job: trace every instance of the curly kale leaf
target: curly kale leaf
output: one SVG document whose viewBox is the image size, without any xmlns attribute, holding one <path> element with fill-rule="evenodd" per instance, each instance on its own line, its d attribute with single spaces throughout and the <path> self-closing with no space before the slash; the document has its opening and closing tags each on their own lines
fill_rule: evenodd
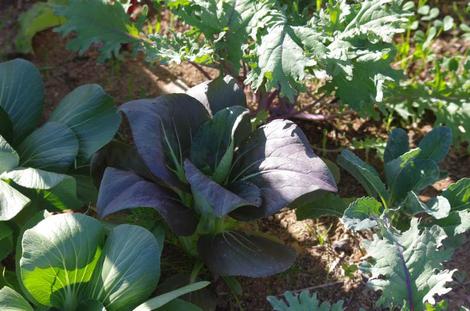
<svg viewBox="0 0 470 311">
<path fill-rule="evenodd" d="M 103 61 L 117 55 L 118 57 L 122 44 L 133 44 L 135 51 L 141 44 L 141 39 L 139 39 L 139 25 L 131 21 L 122 4 L 118 0 L 111 4 L 104 0 L 70 0 L 68 5 L 58 6 L 56 10 L 56 14 L 66 18 L 66 22 L 55 30 L 65 36 L 72 32 L 76 32 L 76 37 L 70 40 L 67 46 L 69 49 L 83 53 L 87 50 L 94 44 L 100 44 L 100 50 L 101 54 L 99 60 Z"/>
<path fill-rule="evenodd" d="M 425 310 L 425 303 L 436 304 L 435 295 L 444 295 L 452 289 L 445 285 L 452 280 L 452 276 L 455 270 L 450 271 L 443 268 L 443 263 L 451 258 L 452 249 L 442 249 L 442 242 L 447 236 L 443 229 L 438 226 L 433 226 L 420 231 L 418 221 L 413 219 L 409 230 L 401 234 L 386 232 L 383 237 L 374 236 L 373 241 L 366 241 L 365 246 L 370 260 L 362 266 L 362 270 L 370 274 L 369 284 L 373 289 L 383 291 L 377 303 L 380 306 L 395 306 L 406 307 L 416 311 Z"/>
<path fill-rule="evenodd" d="M 318 299 L 316 293 L 311 293 L 307 290 L 303 290 L 298 296 L 288 291 L 284 293 L 283 298 L 280 299 L 274 296 L 267 297 L 268 302 L 269 302 L 275 311 L 302 311 L 306 310 L 315 311 L 343 311 L 343 301 L 338 301 L 332 305 L 328 302 L 321 303 Z"/>
</svg>

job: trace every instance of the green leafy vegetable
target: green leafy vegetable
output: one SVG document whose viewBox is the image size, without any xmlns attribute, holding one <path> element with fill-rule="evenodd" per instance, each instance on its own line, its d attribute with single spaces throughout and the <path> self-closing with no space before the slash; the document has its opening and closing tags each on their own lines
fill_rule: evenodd
<svg viewBox="0 0 470 311">
<path fill-rule="evenodd" d="M 333 304 L 326 302 L 321 303 L 318 299 L 316 293 L 311 293 L 307 290 L 303 290 L 297 295 L 289 291 L 284 293 L 282 299 L 272 296 L 267 297 L 268 302 L 269 302 L 275 311 L 301 311 L 305 310 L 318 311 L 340 311 L 344 310 L 343 305 L 343 301 L 339 301 Z"/>
</svg>

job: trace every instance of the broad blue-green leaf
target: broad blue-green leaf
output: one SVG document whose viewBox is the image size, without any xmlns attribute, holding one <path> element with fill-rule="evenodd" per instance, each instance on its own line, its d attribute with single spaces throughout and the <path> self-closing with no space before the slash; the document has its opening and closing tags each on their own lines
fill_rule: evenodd
<svg viewBox="0 0 470 311">
<path fill-rule="evenodd" d="M 88 161 L 93 154 L 111 140 L 118 129 L 121 120 L 112 99 L 99 85 L 93 84 L 89 84 L 78 87 L 63 98 L 59 105 L 53 112 L 48 121 L 61 123 L 68 126 L 74 132 L 78 139 L 79 143 L 79 157 L 84 161 Z"/>
<path fill-rule="evenodd" d="M 434 160 L 435 162 L 439 162 L 444 159 L 448 152 L 452 143 L 452 132 L 450 128 L 444 127 L 435 128 L 423 138 L 420 142 L 418 146 L 421 150 L 419 157 L 421 158 Z"/>
<path fill-rule="evenodd" d="M 447 237 L 443 229 L 437 226 L 420 230 L 417 219 L 413 219 L 409 230 L 400 235 L 389 234 L 383 238 L 374 237 L 373 241 L 365 243 L 366 250 L 369 257 L 374 260 L 374 264 L 363 266 L 370 275 L 369 284 L 374 290 L 381 290 L 382 294 L 377 302 L 379 306 L 406 306 L 417 311 L 423 311 L 425 302 L 435 304 L 435 295 L 443 295 L 450 291 L 446 284 L 452 280 L 453 271 L 444 269 L 443 263 L 450 259 L 452 254 L 451 250 L 441 248 L 443 240 Z"/>
<path fill-rule="evenodd" d="M 408 194 L 403 204 L 406 212 L 413 215 L 421 213 L 426 213 L 432 216 L 436 219 L 440 219 L 444 218 L 448 216 L 451 209 L 451 206 L 446 198 L 442 196 L 438 196 L 432 199 L 426 204 L 420 201 L 419 197 L 415 192 L 411 191 Z"/>
<path fill-rule="evenodd" d="M 60 214 L 46 218 L 30 229 L 26 230 L 22 239 L 22 256 L 19 263 L 22 282 L 26 291 L 40 304 L 62 310 L 78 310 L 80 303 L 97 301 L 88 306 L 95 308 L 102 305 L 108 310 L 130 310 L 148 297 L 155 287 L 159 276 L 159 266 L 160 246 L 153 234 L 141 227 L 130 225 L 121 225 L 113 228 L 105 240 L 105 227 L 98 221 L 88 216 L 77 214 Z"/>
<path fill-rule="evenodd" d="M 201 102 L 212 115 L 214 115 L 219 111 L 225 108 L 236 106 L 246 107 L 246 99 L 244 91 L 238 84 L 236 80 L 231 76 L 228 75 L 224 77 L 221 76 L 213 80 L 201 83 L 191 88 L 186 93 Z"/>
<path fill-rule="evenodd" d="M 181 235 L 191 235 L 194 231 L 197 225 L 197 220 L 195 212 L 182 204 L 174 193 L 159 185 L 145 180 L 132 172 L 120 170 L 113 168 L 107 168 L 104 175 L 101 185 L 97 203 L 98 214 L 103 217 L 122 210 L 140 207 L 148 207 L 157 210 L 162 217 L 176 234 Z"/>
<path fill-rule="evenodd" d="M 22 241 L 22 256 L 19 264 L 20 266 L 21 279 L 27 291 L 40 303 L 46 306 L 52 306 L 60 309 L 73 308 L 77 306 L 80 301 L 88 283 L 92 281 L 93 272 L 99 262 L 102 253 L 105 231 L 100 222 L 90 217 L 78 214 L 62 214 L 48 217 L 24 233 Z"/>
<path fill-rule="evenodd" d="M 213 214 L 218 217 L 222 217 L 226 215 L 239 207 L 248 205 L 257 208 L 256 204 L 248 201 L 220 185 L 204 174 L 187 159 L 185 162 L 185 171 L 186 177 L 191 186 L 191 189 L 198 209 L 201 214 L 207 214 L 205 213 Z"/>
<path fill-rule="evenodd" d="M 5 222 L 0 222 L 0 261 L 7 257 L 13 249 L 14 245 L 13 235 L 13 231 L 9 225 Z"/>
<path fill-rule="evenodd" d="M 362 160 L 349 150 L 343 150 L 337 160 L 337 162 L 341 167 L 349 172 L 365 189 L 370 196 L 377 197 L 383 201 L 387 201 L 389 196 L 388 192 L 386 191 L 385 186 L 379 176 L 376 170 L 371 166 Z"/>
<path fill-rule="evenodd" d="M 103 250 L 103 261 L 97 269 L 93 278 L 93 282 L 88 289 L 91 297 L 103 303 L 107 310 L 112 311 L 129 310 L 136 306 L 148 297 L 154 290 L 160 276 L 160 246 L 152 233 L 142 227 L 124 224 L 118 226 L 113 229 L 107 238 L 105 246 Z"/>
<path fill-rule="evenodd" d="M 37 33 L 50 28 L 61 25 L 64 21 L 64 19 L 55 15 L 53 9 L 53 5 L 61 2 L 65 2 L 66 0 L 50 0 L 46 2 L 39 2 L 35 3 L 26 11 L 20 15 L 18 19 L 19 23 L 19 30 L 15 39 L 15 43 L 17 51 L 24 54 L 33 52 L 32 42 L 34 37 Z"/>
<path fill-rule="evenodd" d="M 19 163 L 19 157 L 17 153 L 1 135 L 0 136 L 0 174 L 6 171 L 8 171 L 17 167 Z"/>
<path fill-rule="evenodd" d="M 441 194 L 448 199 L 453 211 L 461 210 L 465 210 L 470 208 L 470 178 L 464 178 L 451 185 Z"/>
<path fill-rule="evenodd" d="M 213 180 L 219 183 L 223 183 L 229 175 L 232 164 L 235 148 L 251 134 L 251 124 L 248 109 L 240 106 L 233 106 L 218 111 L 212 118 L 201 125 L 193 137 L 190 152 L 190 157 L 192 162 L 207 175 L 211 175 Z"/>
<path fill-rule="evenodd" d="M 300 197 L 309 193 L 320 190 L 336 192 L 337 188 L 333 177 L 325 164 L 313 151 L 306 137 L 298 126 L 288 120 L 275 120 L 258 129 L 241 146 L 235 155 L 234 166 L 229 181 L 247 181 L 255 185 L 261 190 L 262 204 L 259 208 L 243 207 L 236 210 L 231 216 L 241 219 L 248 220 L 274 214 Z"/>
<path fill-rule="evenodd" d="M 0 177 L 12 180 L 16 184 L 22 187 L 35 190 L 30 194 L 34 197 L 30 197 L 35 204 L 40 204 L 38 200 L 43 200 L 46 204 L 44 208 L 49 208 L 49 205 L 54 208 L 61 210 L 72 209 L 76 209 L 82 206 L 82 202 L 78 199 L 77 192 L 77 185 L 75 180 L 72 176 L 45 171 L 40 169 L 28 168 L 19 168 L 3 174 Z"/>
<path fill-rule="evenodd" d="M 405 130 L 400 128 L 396 128 L 389 135 L 386 147 L 384 154 L 384 162 L 386 163 L 391 161 L 397 158 L 403 154 L 409 151 L 409 140 L 408 135 Z"/>
<path fill-rule="evenodd" d="M 399 164 L 399 161 L 402 161 L 401 157 L 386 164 L 385 169 L 391 194 L 390 200 L 391 204 L 397 203 L 406 198 L 407 194 L 411 191 L 419 191 L 432 184 L 440 179 L 440 171 L 438 165 L 433 160 L 427 159 L 412 159 Z M 397 164 L 400 166 L 397 168 Z M 394 173 L 389 173 L 391 171 Z"/>
<path fill-rule="evenodd" d="M 34 310 L 24 297 L 23 297 L 18 293 L 14 290 L 6 286 L 0 290 L 0 309 L 3 311 L 32 311 Z"/>
<path fill-rule="evenodd" d="M 18 191 L 2 180 L 0 178 L 0 221 L 6 221 L 11 219 L 17 215 L 26 205 L 30 203 L 30 199 L 29 199 Z"/>
<path fill-rule="evenodd" d="M 238 231 L 229 231 L 214 235 L 205 235 L 200 238 L 198 242 L 198 251 L 202 259 L 211 272 L 217 275 L 229 276 L 266 277 L 287 270 L 294 263 L 296 256 L 295 250 L 266 238 L 248 234 Z"/>
<path fill-rule="evenodd" d="M 26 167 L 31 167 L 56 172 L 65 172 L 72 166 L 78 153 L 79 144 L 75 134 L 65 125 L 55 122 L 49 122 L 32 132 L 19 146 L 18 151 L 21 160 L 20 165 Z"/>
<path fill-rule="evenodd" d="M 25 60 L 20 59 L 16 59 L 11 61 L 0 63 L 0 106 L 8 115 L 13 125 L 13 143 L 17 144 L 27 135 L 34 130 L 41 116 L 43 105 L 44 89 L 42 80 L 38 69 L 31 63 Z"/>
<path fill-rule="evenodd" d="M 181 182 L 184 178 L 183 161 L 188 155 L 192 136 L 203 122 L 209 119 L 208 113 L 202 104 L 192 97 L 184 94 L 173 94 L 161 96 L 153 100 L 149 99 L 131 101 L 121 106 L 120 110 L 125 114 L 129 121 L 137 151 L 153 174 L 169 185 L 174 187 L 181 186 Z"/>
<path fill-rule="evenodd" d="M 303 196 L 299 200 L 294 202 L 296 208 L 295 213 L 296 211 L 297 220 L 313 219 L 328 216 L 341 217 L 348 206 L 351 200 L 347 198 L 342 198 L 335 194 L 327 192 L 322 192 L 318 191 L 311 195 Z"/>
<path fill-rule="evenodd" d="M 131 22 L 130 16 L 126 14 L 122 4 L 119 2 L 110 3 L 102 0 L 69 0 L 68 4 L 59 7 L 54 11 L 57 15 L 66 18 L 65 23 L 55 30 L 65 36 L 72 32 L 76 32 L 76 36 L 68 42 L 67 48 L 82 54 L 89 49 L 91 45 L 97 43 L 101 44 L 99 61 L 103 61 L 119 54 L 122 44 L 138 44 L 138 40 L 139 31 L 135 24 Z"/>
<path fill-rule="evenodd" d="M 303 290 L 299 294 L 295 294 L 289 291 L 284 293 L 281 299 L 280 299 L 275 296 L 268 296 L 267 299 L 275 311 L 340 311 L 344 310 L 342 300 L 332 304 L 326 301 L 322 303 L 319 300 L 316 293 L 310 293 L 309 290 Z"/>
<path fill-rule="evenodd" d="M 134 311 L 149 311 L 157 309 L 164 306 L 179 297 L 184 295 L 201 289 L 208 286 L 211 283 L 206 281 L 200 281 L 202 282 L 193 283 L 167 293 L 158 296 L 150 299 L 133 310 Z"/>
<path fill-rule="evenodd" d="M 383 209 L 382 204 L 375 199 L 371 197 L 362 197 L 351 203 L 345 211 L 343 217 L 340 219 L 347 229 L 351 229 L 357 231 L 373 228 L 377 225 L 377 221 L 380 217 L 382 213 Z"/>
</svg>

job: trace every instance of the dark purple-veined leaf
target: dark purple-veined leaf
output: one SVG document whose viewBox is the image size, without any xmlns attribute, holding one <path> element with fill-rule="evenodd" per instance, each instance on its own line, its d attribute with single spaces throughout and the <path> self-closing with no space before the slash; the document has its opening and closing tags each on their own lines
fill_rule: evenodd
<svg viewBox="0 0 470 311">
<path fill-rule="evenodd" d="M 207 175 L 211 175 L 213 180 L 219 183 L 223 183 L 229 175 L 235 148 L 250 135 L 252 128 L 249 115 L 249 110 L 240 106 L 234 106 L 225 108 L 217 112 L 211 120 L 207 121 L 201 126 L 193 137 L 190 153 L 191 161 Z"/>
<path fill-rule="evenodd" d="M 153 174 L 172 187 L 179 187 L 184 179 L 183 162 L 189 151 L 192 136 L 203 122 L 209 119 L 208 113 L 202 104 L 190 96 L 183 94 L 164 95 L 154 99 L 145 99 L 128 102 L 119 108 L 125 114 L 129 121 L 137 151 Z"/>
<path fill-rule="evenodd" d="M 288 247 L 263 237 L 252 235 L 237 231 L 231 231 L 222 233 L 215 235 L 205 235 L 200 238 L 198 245 L 198 251 L 204 262 L 212 273 L 223 276 L 235 276 L 264 277 L 285 271 L 294 263 L 296 256 L 295 251 Z"/>
<path fill-rule="evenodd" d="M 185 169 L 186 177 L 191 186 L 191 189 L 196 203 L 196 207 L 201 214 L 213 214 L 218 217 L 222 217 L 234 210 L 242 206 L 250 205 L 251 207 L 255 207 L 253 203 L 248 201 L 223 187 L 204 174 L 194 165 L 189 160 L 185 160 Z"/>
<path fill-rule="evenodd" d="M 137 151 L 133 146 L 117 141 L 112 141 L 93 155 L 91 162 L 91 171 L 94 181 L 97 186 L 100 185 L 102 178 L 107 167 L 112 167 L 124 170 L 129 170 L 146 179 L 151 180 L 155 178 L 143 161 Z"/>
<path fill-rule="evenodd" d="M 233 106 L 239 106 L 246 107 L 246 98 L 243 89 L 238 84 L 234 77 L 228 76 L 218 78 L 214 80 L 205 82 L 195 86 L 187 91 L 187 94 L 193 97 L 203 104 L 210 113 L 214 115 L 219 111 L 225 108 Z"/>
<path fill-rule="evenodd" d="M 241 146 L 236 155 L 231 175 L 231 181 L 248 181 L 256 186 L 261 190 L 262 204 L 259 208 L 247 207 L 240 208 L 232 213 L 233 217 L 243 220 L 250 220 L 274 214 L 300 197 L 314 191 L 321 190 L 336 192 L 337 188 L 333 177 L 325 164 L 313 151 L 304 134 L 298 126 L 288 120 L 275 120 L 255 131 L 253 135 Z"/>
<path fill-rule="evenodd" d="M 127 209 L 141 207 L 145 207 L 152 208 L 158 211 L 161 216 L 175 233 L 179 235 L 191 235 L 197 227 L 197 219 L 194 211 L 184 206 L 173 192 L 155 183 L 145 180 L 134 173 L 113 168 L 107 168 L 103 177 L 97 203 L 97 209 L 100 217 L 104 217 L 113 213 Z"/>
</svg>

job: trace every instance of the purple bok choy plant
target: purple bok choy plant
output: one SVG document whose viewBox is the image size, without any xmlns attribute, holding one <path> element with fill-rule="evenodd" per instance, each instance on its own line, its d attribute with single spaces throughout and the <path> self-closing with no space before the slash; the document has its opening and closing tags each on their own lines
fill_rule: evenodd
<svg viewBox="0 0 470 311">
<path fill-rule="evenodd" d="M 294 208 L 298 199 L 314 192 L 323 191 L 335 192 L 337 188 L 333 178 L 325 163 L 315 154 L 301 129 L 291 121 L 278 119 L 258 128 L 252 127 L 244 93 L 232 77 L 220 78 L 196 87 L 185 94 L 164 95 L 153 99 L 139 99 L 124 104 L 119 108 L 129 122 L 135 148 L 122 143 L 110 144 L 95 156 L 94 171 L 101 183 L 97 206 L 99 215 L 104 217 L 122 210 L 140 207 L 154 208 L 178 237 L 182 246 L 191 254 L 199 257 L 213 274 L 223 276 L 238 276 L 263 277 L 284 271 L 292 265 L 295 259 L 295 251 L 273 240 L 242 229 L 240 221 L 251 221 L 275 214 L 285 207 Z"/>
</svg>

